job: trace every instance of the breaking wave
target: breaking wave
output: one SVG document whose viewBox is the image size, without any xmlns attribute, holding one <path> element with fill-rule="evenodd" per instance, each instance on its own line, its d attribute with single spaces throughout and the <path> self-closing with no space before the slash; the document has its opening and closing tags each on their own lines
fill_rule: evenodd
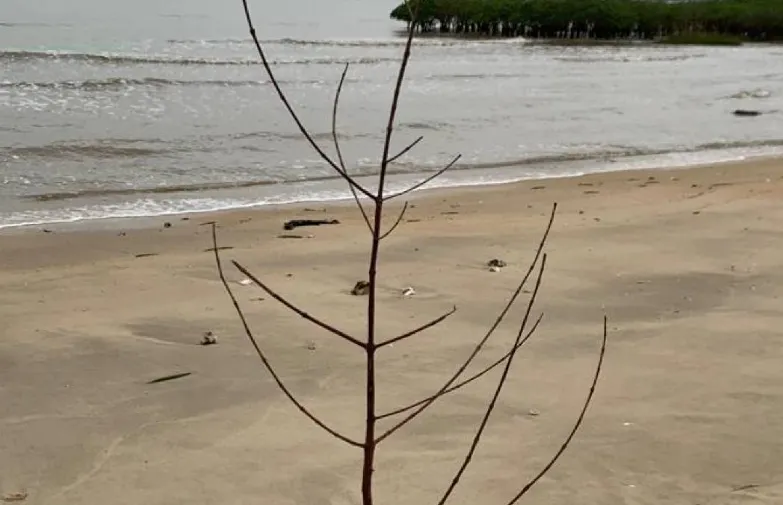
<svg viewBox="0 0 783 505">
<path fill-rule="evenodd" d="M 108 91 L 125 89 L 133 87 L 161 88 L 166 87 L 255 87 L 270 84 L 269 80 L 183 80 L 159 78 L 118 78 L 56 81 L 50 82 L 0 82 L 0 89 L 16 89 L 31 90 L 42 89 L 65 90 L 98 91 Z M 277 81 L 282 84 L 324 84 L 325 80 L 307 80 L 287 81 L 282 79 Z M 346 79 L 346 82 L 356 82 L 356 80 Z"/>
<path fill-rule="evenodd" d="M 687 154 L 703 152 L 770 147 L 783 147 L 783 139 L 770 139 L 772 140 L 721 142 L 707 143 L 688 148 L 674 149 L 647 149 L 624 146 L 611 146 L 607 149 L 536 156 L 524 158 L 478 163 L 458 163 L 453 170 L 499 169 L 513 167 L 532 167 L 546 165 L 566 165 L 570 162 L 587 161 L 599 161 L 614 162 L 625 159 L 675 154 Z M 181 193 L 189 193 L 227 189 L 237 189 L 280 184 L 294 184 L 306 181 L 325 181 L 341 178 L 336 175 L 279 180 L 265 179 L 178 184 L 149 187 L 121 188 L 94 188 L 79 190 L 41 193 L 28 195 L 22 198 L 39 201 L 61 201 L 89 197 L 112 196 L 121 196 Z M 438 168 L 414 163 L 393 163 L 388 173 L 393 175 L 434 172 Z M 147 151 L 151 154 L 159 154 L 157 150 L 143 148 L 139 149 L 123 147 L 108 151 L 116 155 L 140 155 Z M 371 170 L 363 170 L 359 175 L 370 175 Z M 84 146 L 88 153 L 97 146 Z M 368 159 L 369 166 L 374 166 L 378 164 Z M 108 147 L 100 147 L 102 153 Z"/>
<path fill-rule="evenodd" d="M 137 78 L 131 77 L 111 77 L 113 78 L 77 80 L 45 81 L 0 81 L 0 89 L 29 91 L 44 90 L 57 90 L 90 92 L 119 91 L 134 88 L 150 88 L 148 89 L 175 87 L 185 87 L 189 88 L 198 87 L 237 88 L 261 87 L 272 83 L 268 80 L 189 80 L 152 77 Z M 477 80 L 486 78 L 495 79 L 511 79 L 520 77 L 525 74 L 490 73 L 484 74 L 457 73 L 459 74 L 437 74 L 425 76 L 422 80 L 435 81 L 458 81 Z M 333 82 L 322 79 L 304 79 L 294 80 L 278 79 L 278 83 L 285 85 L 333 85 Z M 353 78 L 346 78 L 344 83 L 358 83 L 363 81 Z"/>
<path fill-rule="evenodd" d="M 60 27 L 69 27 L 73 25 L 62 23 L 54 23 L 32 22 L 0 22 L 0 27 L 9 28 L 18 28 L 33 27 L 37 28 Z"/>
<path fill-rule="evenodd" d="M 555 60 L 563 62 L 574 63 L 584 63 L 607 62 L 627 63 L 650 62 L 664 62 L 683 61 L 691 59 L 706 57 L 706 54 L 682 54 L 678 55 L 642 56 L 615 55 L 611 56 L 590 56 L 556 57 Z"/>
<path fill-rule="evenodd" d="M 770 91 L 762 89 L 755 89 L 753 90 L 743 90 L 734 94 L 728 96 L 723 98 L 730 99 L 745 99 L 752 98 L 759 99 L 768 98 L 772 95 Z"/>
<path fill-rule="evenodd" d="M 260 65 L 261 61 L 257 58 L 231 59 L 154 56 L 134 54 L 108 53 L 91 53 L 56 51 L 37 51 L 12 50 L 8 51 L 0 51 L 0 63 L 25 63 L 39 61 L 53 61 L 82 62 L 94 64 L 113 65 L 180 65 L 184 66 L 203 65 Z M 372 57 L 337 58 L 330 57 L 319 57 L 315 58 L 300 58 L 272 60 L 269 64 L 276 65 L 332 65 L 337 64 L 368 65 L 380 63 L 399 61 L 395 58 Z"/>
<path fill-rule="evenodd" d="M 14 158 L 34 157 L 55 159 L 64 157 L 81 159 L 86 158 L 111 159 L 122 158 L 131 158 L 162 155 L 175 151 L 171 148 L 159 149 L 148 147 L 135 147 L 115 145 L 108 145 L 103 143 L 93 144 L 79 144 L 55 143 L 50 145 L 17 147 L 0 150 L 0 155 L 4 152 Z"/>
</svg>

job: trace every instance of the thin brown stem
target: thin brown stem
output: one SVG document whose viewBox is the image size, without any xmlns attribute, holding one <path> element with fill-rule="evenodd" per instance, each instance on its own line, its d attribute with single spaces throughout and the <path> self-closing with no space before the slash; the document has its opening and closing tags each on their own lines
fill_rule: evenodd
<svg viewBox="0 0 783 505">
<path fill-rule="evenodd" d="M 349 67 L 349 63 L 346 63 L 337 88 L 333 102 L 332 121 L 332 134 L 335 150 L 338 158 L 338 162 L 340 167 L 344 173 L 349 174 L 344 160 L 337 130 L 337 118 L 339 107 L 339 101 Z M 360 200 L 356 190 L 352 184 L 348 184 L 349 188 L 356 204 L 361 213 L 366 224 L 371 233 L 373 232 L 371 224 L 367 213 L 363 205 Z"/>
<path fill-rule="evenodd" d="M 379 176 L 377 193 L 374 197 L 375 209 L 371 249 L 368 272 L 369 289 L 367 311 L 366 374 L 366 406 L 364 452 L 361 489 L 362 489 L 362 505 L 373 505 L 373 487 L 372 483 L 376 445 L 375 438 L 376 422 L 375 358 L 376 350 L 376 312 L 377 268 L 381 238 L 381 228 L 383 213 L 383 196 L 394 122 L 405 72 L 409 61 L 414 31 L 414 22 L 410 27 L 394 90 L 385 136 Z"/>
<path fill-rule="evenodd" d="M 450 311 L 427 323 L 417 328 L 396 337 L 387 340 L 377 345 L 377 348 L 381 348 L 404 340 L 435 326 L 454 314 L 457 310 L 456 305 Z"/>
<path fill-rule="evenodd" d="M 380 241 L 386 238 L 398 227 L 402 220 L 410 204 L 406 201 L 398 217 L 395 222 L 388 231 L 387 231 L 380 236 Z"/>
<path fill-rule="evenodd" d="M 418 407 L 412 412 L 380 436 L 376 441 L 381 442 L 420 414 L 427 408 L 433 404 L 443 393 L 447 389 L 458 380 L 461 375 L 472 362 L 501 323 L 525 286 L 536 265 L 548 238 L 556 213 L 557 205 L 555 202 L 546 229 L 539 243 L 534 257 L 525 275 L 504 307 L 482 339 L 480 340 L 471 353 L 449 380 L 433 395 L 425 402 Z"/>
<path fill-rule="evenodd" d="M 581 410 L 580 414 L 570 432 L 559 449 L 544 467 L 523 487 L 521 491 L 510 500 L 507 505 L 513 505 L 519 501 L 541 478 L 549 472 L 569 446 L 583 423 L 587 411 L 592 401 L 599 378 L 601 374 L 607 343 L 607 317 L 604 315 L 603 328 L 603 334 L 599 357 L 589 392 Z"/>
<path fill-rule="evenodd" d="M 248 0 L 242 0 L 246 21 L 250 34 L 267 74 L 281 101 L 305 138 L 311 146 L 327 164 L 328 164 L 350 185 L 369 198 L 375 200 L 375 195 L 358 183 L 339 166 L 330 157 L 317 143 L 302 122 L 288 100 L 279 83 L 270 65 L 256 32 L 248 4 Z"/>
<path fill-rule="evenodd" d="M 388 162 L 392 163 L 394 162 L 406 154 L 412 149 L 419 143 L 423 140 L 424 136 L 420 136 L 412 142 L 397 154 L 389 158 Z"/>
<path fill-rule="evenodd" d="M 518 348 L 518 344 L 522 338 L 529 316 L 538 294 L 543 276 L 546 267 L 547 255 L 544 253 L 535 286 L 529 302 L 513 347 L 513 351 L 506 362 L 504 368 L 493 395 L 486 410 L 478 429 L 472 441 L 470 448 L 463 461 L 447 489 L 438 503 L 438 505 L 444 505 L 458 484 L 462 476 L 467 469 L 477 448 L 505 384 Z"/>
<path fill-rule="evenodd" d="M 436 172 L 430 176 L 408 188 L 404 190 L 394 194 L 388 196 L 384 199 L 387 201 L 391 200 L 412 192 L 418 189 L 440 176 L 455 165 L 461 158 L 462 154 L 458 154 L 454 159 L 441 169 Z"/>
<path fill-rule="evenodd" d="M 232 262 L 236 268 L 268 294 L 270 296 L 289 309 L 308 321 L 349 342 L 362 348 L 365 348 L 365 343 L 362 342 L 343 331 L 338 329 L 333 326 L 326 323 L 319 319 L 312 316 L 299 308 L 277 293 L 247 269 L 233 259 Z"/>
<path fill-rule="evenodd" d="M 381 160 L 381 168 L 379 176 L 378 192 L 376 196 L 379 200 L 383 199 L 384 184 L 390 157 L 389 155 L 395 120 L 399 103 L 399 99 L 405 75 L 410 58 L 412 44 L 416 22 L 414 21 L 410 25 L 403 55 L 394 89 L 393 96 L 387 123 L 386 132 Z"/>
<path fill-rule="evenodd" d="M 515 352 L 527 342 L 537 329 L 541 322 L 543 317 L 543 312 L 536 320 L 531 328 L 520 342 L 500 358 L 490 365 L 467 379 L 461 381 L 443 391 L 439 396 L 444 396 L 462 388 L 485 375 L 507 360 Z M 378 416 L 378 420 L 380 420 L 406 412 L 433 399 L 432 396 L 412 404 L 383 414 Z"/>
<path fill-rule="evenodd" d="M 258 343 L 234 294 L 226 278 L 223 270 L 217 241 L 216 224 L 211 222 L 213 249 L 216 263 L 220 279 L 227 293 L 230 298 L 243 326 L 245 333 L 255 350 L 258 356 L 268 371 L 279 388 L 284 394 L 297 408 L 301 412 L 313 422 L 332 436 L 348 444 L 356 447 L 363 448 L 363 444 L 353 440 L 328 426 L 313 414 L 300 402 L 296 398 L 282 381 Z"/>
</svg>

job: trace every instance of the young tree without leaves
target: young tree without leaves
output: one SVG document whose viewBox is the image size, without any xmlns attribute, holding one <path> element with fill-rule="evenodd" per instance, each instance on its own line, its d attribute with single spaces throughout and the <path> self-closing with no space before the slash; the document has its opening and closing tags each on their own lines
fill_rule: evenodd
<svg viewBox="0 0 783 505">
<path fill-rule="evenodd" d="M 389 113 L 379 170 L 377 189 L 372 193 L 349 174 L 344 161 L 337 133 L 337 116 L 341 91 L 349 68 L 345 65 L 335 94 L 332 113 L 332 134 L 336 157 L 336 161 L 320 147 L 293 109 L 278 82 L 256 33 L 247 0 L 241 0 L 250 34 L 264 68 L 278 96 L 306 140 L 319 155 L 348 185 L 371 236 L 368 275 L 369 288 L 366 313 L 366 335 L 362 338 L 351 335 L 297 307 L 236 261 L 231 263 L 271 297 L 304 319 L 365 352 L 365 421 L 363 437 L 357 439 L 334 430 L 303 405 L 287 387 L 259 344 L 225 276 L 220 255 L 215 222 L 211 223 L 214 255 L 220 279 L 234 306 L 248 339 L 265 367 L 284 395 L 310 420 L 335 438 L 362 451 L 361 505 L 373 505 L 373 476 L 375 455 L 380 443 L 418 416 L 440 398 L 456 391 L 500 366 L 502 372 L 469 447 L 452 480 L 436 503 L 442 505 L 448 501 L 470 464 L 505 384 L 517 351 L 529 340 L 540 324 L 543 313 L 530 324 L 530 317 L 546 270 L 547 256 L 544 250 L 556 213 L 555 203 L 534 256 L 525 274 L 492 324 L 469 355 L 442 387 L 431 395 L 412 404 L 384 413 L 376 411 L 376 354 L 385 347 L 403 341 L 439 324 L 456 312 L 456 307 L 426 324 L 390 339 L 379 341 L 376 334 L 377 278 L 381 243 L 402 221 L 408 207 L 407 202 L 403 205 L 399 215 L 388 229 L 383 229 L 384 208 L 386 204 L 425 185 L 455 165 L 460 156 L 454 158 L 440 170 L 402 191 L 385 194 L 386 178 L 389 164 L 403 156 L 421 141 L 422 137 L 417 138 L 396 154 L 391 154 L 391 142 L 399 98 L 409 60 L 416 23 L 409 26 L 403 54 L 394 88 L 391 109 Z M 473 375 L 463 377 L 468 367 L 479 354 L 512 307 L 535 272 L 534 285 L 512 346 L 503 356 Z M 593 397 L 603 364 L 607 339 L 607 322 L 604 316 L 603 333 L 598 360 L 590 388 L 580 413 L 562 444 L 546 465 L 513 496 L 509 498 L 508 505 L 518 502 L 553 466 L 566 450 L 580 427 Z M 379 427 L 380 420 L 399 419 L 383 432 Z M 360 197 L 368 199 L 372 209 L 369 213 Z M 417 19 L 415 12 L 411 12 L 411 19 Z"/>
</svg>

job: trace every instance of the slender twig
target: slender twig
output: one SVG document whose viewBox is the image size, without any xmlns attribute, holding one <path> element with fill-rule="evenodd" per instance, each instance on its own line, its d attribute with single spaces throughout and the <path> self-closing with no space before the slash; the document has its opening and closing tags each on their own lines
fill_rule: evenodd
<svg viewBox="0 0 783 505">
<path fill-rule="evenodd" d="M 455 305 L 450 311 L 427 323 L 417 328 L 396 337 L 387 340 L 378 344 L 377 348 L 381 348 L 401 341 L 411 337 L 419 333 L 435 326 L 454 314 L 458 310 Z"/>
<path fill-rule="evenodd" d="M 395 222 L 390 228 L 389 230 L 384 233 L 380 236 L 380 241 L 388 237 L 399 225 L 401 223 L 410 203 L 406 201 L 398 217 Z"/>
<path fill-rule="evenodd" d="M 362 342 L 343 331 L 338 329 L 307 313 L 296 306 L 270 288 L 247 269 L 233 259 L 232 262 L 236 268 L 273 298 L 303 318 L 312 323 L 349 342 L 362 348 L 365 348 L 365 343 Z"/>
<path fill-rule="evenodd" d="M 445 166 L 430 176 L 408 188 L 397 193 L 388 196 L 384 199 L 387 201 L 394 199 L 414 191 L 418 189 L 440 176 L 455 165 L 461 158 L 462 154 L 459 154 L 450 162 Z"/>
<path fill-rule="evenodd" d="M 598 361 L 589 392 L 581 410 L 580 414 L 570 432 L 559 449 L 544 467 L 523 487 L 521 491 L 510 500 L 507 505 L 514 505 L 552 468 L 569 446 L 584 420 L 587 411 L 592 401 L 599 378 L 601 374 L 607 343 L 607 317 L 604 315 L 602 342 Z"/>
<path fill-rule="evenodd" d="M 401 91 L 404 78 L 410 58 L 412 44 L 415 26 L 415 20 L 410 26 L 403 55 L 394 89 L 393 96 L 388 119 L 381 160 L 381 168 L 379 176 L 378 192 L 376 196 L 379 200 L 383 199 L 384 184 L 390 157 L 389 154 L 393 132 L 399 101 Z M 417 4 L 417 12 L 419 7 Z M 410 3 L 408 5 L 410 10 Z"/>
<path fill-rule="evenodd" d="M 517 346 L 522 338 L 529 316 L 538 294 L 543 276 L 546 266 L 547 256 L 545 253 L 542 258 L 538 275 L 534 289 L 529 302 L 513 347 L 514 351 L 509 357 L 505 364 L 504 368 L 493 395 L 491 399 L 469 449 L 459 469 L 456 473 L 450 484 L 437 505 L 444 505 L 459 482 L 462 476 L 471 462 L 474 454 L 479 444 L 484 431 L 493 412 L 505 384 L 516 353 Z"/>
<path fill-rule="evenodd" d="M 447 389 L 458 380 L 461 375 L 480 352 L 486 343 L 503 320 L 523 289 L 527 281 L 532 273 L 545 245 L 553 223 L 557 207 L 555 202 L 546 229 L 539 243 L 534 257 L 526 273 L 509 300 L 501 311 L 493 324 L 478 343 L 472 352 L 452 376 L 438 391 L 411 413 L 389 429 L 377 439 L 378 442 L 382 441 L 423 412 L 427 408 L 433 404 L 443 393 Z"/>
<path fill-rule="evenodd" d="M 247 25 L 252 39 L 259 55 L 262 61 L 263 66 L 281 101 L 298 127 L 301 133 L 322 159 L 326 162 L 344 179 L 354 188 L 372 200 L 375 200 L 375 195 L 361 185 L 344 171 L 331 158 L 317 143 L 302 122 L 288 100 L 272 70 L 263 48 L 258 37 L 255 29 L 247 0 L 242 0 Z"/>
<path fill-rule="evenodd" d="M 338 158 L 338 162 L 340 167 L 344 173 L 349 174 L 344 160 L 337 130 L 337 118 L 339 107 L 339 101 L 349 67 L 349 63 L 346 63 L 337 88 L 333 102 L 332 121 L 332 133 L 335 150 Z M 372 226 L 366 211 L 360 200 L 356 190 L 352 184 L 348 184 L 350 190 L 357 206 L 360 211 L 367 226 L 371 234 L 373 231 Z"/>
<path fill-rule="evenodd" d="M 443 391 L 438 397 L 443 396 L 460 389 L 485 375 L 504 362 L 514 353 L 528 341 L 530 337 L 534 334 L 541 322 L 543 317 L 543 312 L 537 319 L 521 341 L 504 355 L 489 366 L 468 378 L 461 381 Z M 410 405 L 379 415 L 377 420 L 380 420 L 400 414 L 410 410 L 431 400 L 434 397 L 428 397 Z"/>
<path fill-rule="evenodd" d="M 406 154 L 414 147 L 423 140 L 424 136 L 420 136 L 412 142 L 397 154 L 389 158 L 388 162 L 392 163 L 394 162 Z"/>
<path fill-rule="evenodd" d="M 274 380 L 278 387 L 291 402 L 307 417 L 317 425 L 334 437 L 350 445 L 361 448 L 364 447 L 362 443 L 355 441 L 331 428 L 313 414 L 300 402 L 296 398 L 287 387 L 278 375 L 258 343 L 234 294 L 224 274 L 217 241 L 216 224 L 212 223 L 211 227 L 214 252 L 215 259 L 220 279 L 235 308 L 243 326 L 245 333 L 255 350 L 258 356 Z"/>
</svg>

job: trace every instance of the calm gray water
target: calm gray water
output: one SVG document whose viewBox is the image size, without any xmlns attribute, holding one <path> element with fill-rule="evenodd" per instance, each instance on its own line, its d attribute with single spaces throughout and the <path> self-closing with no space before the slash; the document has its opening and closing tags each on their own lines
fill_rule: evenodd
<svg viewBox="0 0 783 505">
<path fill-rule="evenodd" d="M 108 217 L 153 215 L 296 201 L 346 198 L 347 190 L 306 145 L 275 96 L 249 40 L 239 0 L 135 0 L 2 0 L 0 7 L 0 227 Z M 684 165 L 783 152 L 783 46 L 749 46 L 737 48 L 673 47 L 545 47 L 522 40 L 473 41 L 424 38 L 417 42 L 403 94 L 395 145 L 400 146 L 422 134 L 426 140 L 395 167 L 394 185 L 416 180 L 461 151 L 464 160 L 438 185 L 466 185 L 628 168 Z M 252 0 L 258 30 L 281 81 L 304 121 L 331 154 L 330 117 L 332 96 L 344 63 L 351 63 L 339 119 L 344 151 L 354 173 L 371 175 L 377 166 L 394 78 L 403 43 L 387 14 L 396 2 L 384 0 L 332 0 L 328 2 Z M 730 113 L 740 107 L 770 112 L 755 118 L 737 118 Z"/>
</svg>

